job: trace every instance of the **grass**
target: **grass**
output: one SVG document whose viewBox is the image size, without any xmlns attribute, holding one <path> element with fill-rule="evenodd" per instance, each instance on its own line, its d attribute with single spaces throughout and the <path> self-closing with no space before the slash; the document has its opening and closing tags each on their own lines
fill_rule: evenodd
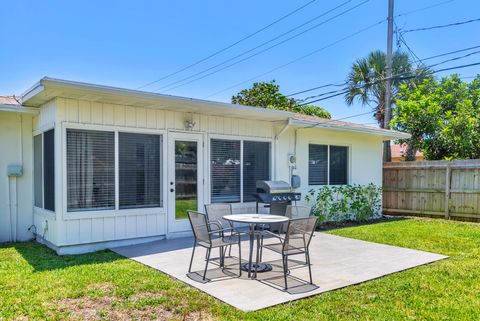
<svg viewBox="0 0 480 321">
<path fill-rule="evenodd" d="M 480 224 L 424 219 L 411 219 L 333 230 L 328 233 L 360 239 L 439 253 L 451 256 L 451 258 L 324 294 L 255 312 L 244 313 L 147 267 L 107 251 L 84 255 L 59 257 L 48 249 L 35 243 L 4 244 L 0 246 L 0 320 L 20 319 L 26 317 L 31 320 L 61 320 L 70 318 L 113 319 L 187 319 L 308 320 L 405 320 L 410 319 L 433 320 L 480 320 Z"/>
<path fill-rule="evenodd" d="M 187 199 L 185 200 L 176 200 L 175 203 L 175 209 L 176 213 L 175 215 L 176 219 L 184 219 L 188 218 L 187 214 L 187 210 L 197 210 L 197 199 Z"/>
</svg>

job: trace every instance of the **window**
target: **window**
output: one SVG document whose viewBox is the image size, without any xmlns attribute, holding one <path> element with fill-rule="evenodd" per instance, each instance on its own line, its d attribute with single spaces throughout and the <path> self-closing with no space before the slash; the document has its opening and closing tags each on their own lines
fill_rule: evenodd
<svg viewBox="0 0 480 321">
<path fill-rule="evenodd" d="M 255 201 L 254 193 L 256 192 L 256 184 L 257 180 L 270 180 L 270 143 L 264 142 L 244 141 L 243 148 L 244 148 L 243 161 L 243 194 L 244 202 L 249 201 Z"/>
<path fill-rule="evenodd" d="M 211 198 L 211 203 L 226 202 L 246 202 L 255 200 L 253 195 L 256 191 L 256 180 L 270 180 L 270 143 L 266 142 L 245 141 L 235 140 L 212 139 L 210 144 Z M 241 151 L 243 145 L 243 160 L 241 157 Z M 243 192 L 241 188 L 243 182 Z"/>
<path fill-rule="evenodd" d="M 130 208 L 161 207 L 160 188 L 160 136 L 156 135 L 124 133 L 119 133 L 118 155 L 119 159 L 119 209 Z"/>
<path fill-rule="evenodd" d="M 51 211 L 55 211 L 55 176 L 54 171 L 55 167 L 54 156 L 54 129 L 45 132 L 34 137 L 34 205 L 37 207 L 46 209 Z"/>
<path fill-rule="evenodd" d="M 328 185 L 328 145 L 314 145 L 310 144 L 309 147 L 309 185 Z"/>
<path fill-rule="evenodd" d="M 334 146 L 309 144 L 309 185 L 341 185 L 348 184 L 348 147 L 342 146 Z"/>
<path fill-rule="evenodd" d="M 67 134 L 67 208 L 69 211 L 88 210 L 97 210 L 114 209 L 115 205 L 115 164 L 114 155 L 115 143 L 114 145 L 115 136 L 114 132 L 75 130 L 68 129 Z"/>
<path fill-rule="evenodd" d="M 223 140 L 217 139 L 211 139 L 211 147 L 210 160 L 211 164 L 210 168 L 211 174 L 211 203 L 234 202 L 241 202 L 240 187 L 241 168 L 240 153 L 240 141 Z"/>
<path fill-rule="evenodd" d="M 347 173 L 348 167 L 347 163 L 348 155 L 348 148 L 344 146 L 330 146 L 330 159 L 329 168 L 330 176 L 329 174 L 330 180 L 330 185 L 343 185 L 348 183 L 348 177 Z"/>
<path fill-rule="evenodd" d="M 102 131 L 67 129 L 67 210 L 71 212 L 95 210 L 107 210 L 158 207 L 162 207 L 162 183 L 161 160 L 162 136 L 160 135 L 118 132 L 118 136 L 114 131 Z M 116 193 L 118 189 L 118 204 L 116 200 Z M 116 163 L 115 155 L 119 155 Z"/>
</svg>

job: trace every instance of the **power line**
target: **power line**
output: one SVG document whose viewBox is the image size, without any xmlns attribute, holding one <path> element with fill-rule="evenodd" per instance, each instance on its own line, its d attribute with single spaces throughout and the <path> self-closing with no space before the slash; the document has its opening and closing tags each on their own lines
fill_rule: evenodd
<svg viewBox="0 0 480 321">
<path fill-rule="evenodd" d="M 396 15 L 395 18 L 408 15 L 419 12 L 434 8 L 452 2 L 456 0 L 446 0 L 448 1 L 443 1 L 435 4 L 424 7 L 419 8 L 411 11 L 401 13 Z"/>
<path fill-rule="evenodd" d="M 310 89 L 304 90 L 297 92 L 291 93 L 293 94 L 286 95 L 286 97 L 294 96 L 300 94 L 318 89 L 329 87 L 337 86 L 338 87 L 344 86 L 346 83 L 345 81 L 339 82 L 341 81 L 337 81 L 337 82 L 329 84 L 323 85 L 316 87 Z"/>
<path fill-rule="evenodd" d="M 462 65 L 440 69 L 433 71 L 429 71 L 429 74 L 440 73 L 438 72 L 448 71 L 456 69 L 460 69 L 469 67 L 474 66 L 480 65 L 480 62 L 476 62 L 478 63 L 474 63 Z M 348 92 L 350 90 L 346 89 L 345 89 L 329 96 L 321 98 L 311 101 L 300 104 L 300 106 L 311 104 L 320 101 L 328 99 L 339 96 Z M 416 75 L 414 75 L 406 77 L 398 77 L 398 76 L 406 73 L 401 73 L 391 77 L 391 79 L 397 78 L 398 79 L 405 80 L 415 78 L 423 78 Z M 364 88 L 370 85 L 378 83 L 387 79 L 385 77 L 384 79 L 376 80 L 375 82 L 366 84 L 357 87 L 355 87 L 359 89 Z"/>
<path fill-rule="evenodd" d="M 276 47 L 301 35 L 312 30 L 321 26 L 361 6 L 370 1 L 371 0 L 365 0 L 360 3 L 336 15 L 313 26 L 292 36 L 281 41 L 253 54 L 246 57 L 214 71 L 200 77 L 195 78 L 182 84 L 166 89 L 168 91 L 172 90 L 177 88 L 191 83 L 202 79 L 226 69 L 231 67 L 237 64 L 250 59 L 256 56 Z M 192 78 L 193 77 L 202 74 L 206 72 L 222 65 L 258 48 L 263 46 L 263 45 L 281 37 L 281 35 L 271 40 L 270 40 L 254 48 L 240 54 L 232 58 L 226 60 L 214 66 L 190 76 L 177 81 L 171 84 L 159 88 L 154 90 L 154 92 L 158 91 Z M 349 0 L 323 14 L 324 15 L 353 0 Z M 289 33 L 290 31 L 286 32 Z"/>
<path fill-rule="evenodd" d="M 346 36 L 328 44 L 309 53 L 288 62 L 278 66 L 263 73 L 255 76 L 246 80 L 240 82 L 232 86 L 223 89 L 207 96 L 204 98 L 208 98 L 210 97 L 231 89 L 243 84 L 251 81 L 288 66 L 299 61 L 311 56 L 326 49 L 331 47 L 339 43 L 349 39 L 357 35 L 367 31 L 379 25 L 385 23 L 386 19 L 381 20 Z"/>
<path fill-rule="evenodd" d="M 470 47 L 453 51 L 448 52 L 425 58 L 422 59 L 423 61 L 441 57 L 453 54 L 470 50 L 478 48 L 480 48 L 480 45 L 478 45 L 476 46 Z"/>
<path fill-rule="evenodd" d="M 233 57 L 223 61 L 211 67 L 179 80 L 161 87 L 155 90 L 155 92 L 182 82 L 204 73 L 231 61 L 244 55 L 255 50 L 284 36 L 318 19 L 354 0 L 348 0 L 329 10 L 324 12 L 317 16 L 289 30 L 271 39 L 256 46 Z M 309 31 L 314 28 L 319 26 L 318 24 L 312 28 L 305 31 L 305 32 Z M 301 33 L 293 37 L 299 36 Z"/>
<path fill-rule="evenodd" d="M 420 59 L 422 61 L 430 60 L 436 58 L 448 55 L 478 48 L 480 48 L 480 45 L 476 46 L 475 46 L 448 52 Z M 303 93 L 312 91 L 314 90 L 332 86 L 342 86 L 347 84 L 347 82 L 339 83 L 341 82 L 336 82 L 336 83 L 319 86 L 307 89 L 288 95 L 287 97 L 292 96 Z M 457 57 L 443 61 L 437 64 L 430 66 L 426 68 L 430 67 L 456 60 L 464 58 L 470 56 L 470 54 L 465 56 Z M 313 98 L 324 96 L 327 94 L 333 93 L 336 91 L 330 91 L 332 92 L 328 92 L 313 96 L 301 99 L 303 101 Z M 475 53 L 470 53 L 472 54 L 476 54 L 479 52 L 473 52 Z M 399 75 L 401 74 L 396 74 Z"/>
<path fill-rule="evenodd" d="M 421 31 L 425 31 L 429 30 L 445 28 L 449 27 L 462 25 L 466 24 L 480 21 L 480 18 L 475 18 L 477 19 L 473 19 L 465 21 L 458 22 L 442 25 L 433 26 L 414 29 L 410 29 L 408 30 L 402 31 L 403 34 L 413 32 Z"/>
<path fill-rule="evenodd" d="M 308 6 L 315 2 L 317 0 L 312 0 L 301 6 L 281 17 L 267 25 L 252 33 L 229 45 L 213 53 L 208 56 L 197 61 L 189 65 L 167 75 L 139 87 L 136 89 L 140 89 L 151 85 L 184 71 L 205 61 L 229 49 L 250 38 L 254 36 L 276 24 L 292 15 Z"/>
</svg>

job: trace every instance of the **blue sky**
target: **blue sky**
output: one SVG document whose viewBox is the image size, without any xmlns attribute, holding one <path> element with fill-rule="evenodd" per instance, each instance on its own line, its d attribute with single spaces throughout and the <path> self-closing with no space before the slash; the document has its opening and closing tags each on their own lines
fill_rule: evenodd
<svg viewBox="0 0 480 321">
<path fill-rule="evenodd" d="M 20 94 L 44 76 L 60 78 L 135 89 L 184 67 L 252 33 L 309 1 L 244 0 L 240 1 L 180 1 L 176 0 L 150 1 L 15 1 L 1 0 L 0 35 L 2 42 L 0 49 L 0 95 Z M 214 95 L 213 94 L 254 77 L 307 54 L 385 18 L 387 13 L 387 0 L 370 0 L 363 4 L 363 0 L 353 0 L 341 8 L 288 35 L 293 35 L 354 6 L 359 7 L 294 39 L 250 59 L 200 80 L 164 93 L 190 97 L 201 98 L 228 102 L 232 94 L 252 84 L 252 80 Z M 344 80 L 353 61 L 367 54 L 371 49 L 386 49 L 386 22 L 369 30 L 281 69 L 255 79 L 259 81 L 276 80 L 285 94 L 325 84 Z M 273 38 L 340 4 L 346 0 L 321 1 L 317 0 L 288 18 L 232 48 L 186 71 L 145 88 L 153 90 L 208 68 Z M 423 58 L 450 51 L 480 45 L 480 21 L 456 27 L 405 34 L 405 40 L 418 57 Z M 404 30 L 480 18 L 480 3 L 476 0 L 453 0 L 430 9 L 397 17 L 396 24 Z M 341 118 L 368 111 L 368 107 L 345 105 L 341 97 L 318 103 L 331 112 L 334 118 Z M 438 0 L 396 0 L 395 13 L 400 14 L 446 1 Z M 442 65 L 442 68 L 480 61 L 480 54 Z M 480 73 L 480 66 L 457 71 L 463 76 L 471 76 Z M 348 119 L 360 123 L 374 123 L 369 115 Z M 429 60 L 434 63 L 456 55 Z M 321 93 L 321 90 L 306 95 Z M 282 41 L 285 37 L 269 44 Z"/>
</svg>

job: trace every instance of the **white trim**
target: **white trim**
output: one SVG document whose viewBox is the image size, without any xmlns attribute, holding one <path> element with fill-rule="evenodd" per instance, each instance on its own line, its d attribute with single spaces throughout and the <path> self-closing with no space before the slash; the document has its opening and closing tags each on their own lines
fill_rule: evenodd
<svg viewBox="0 0 480 321">
<path fill-rule="evenodd" d="M 120 209 L 119 200 L 119 187 L 120 189 L 119 183 L 120 185 L 119 178 L 119 132 L 115 130 L 114 135 L 114 187 L 114 207 L 116 212 Z"/>
<path fill-rule="evenodd" d="M 118 156 L 118 133 L 121 132 L 158 135 L 162 137 L 161 155 L 160 156 L 164 172 L 166 168 L 165 149 L 164 143 L 167 130 L 161 129 L 150 129 L 120 126 L 74 123 L 62 122 L 62 137 L 64 137 L 62 145 L 63 150 L 62 155 L 62 160 L 63 184 L 62 188 L 63 194 L 63 201 L 62 216 L 64 220 L 73 220 L 91 218 L 101 218 L 108 217 L 162 214 L 166 213 L 165 191 L 166 181 L 163 176 L 160 183 L 162 187 L 161 191 L 163 199 L 161 207 L 122 209 L 119 208 L 119 178 L 118 165 L 119 161 Z M 73 129 L 98 131 L 115 132 L 114 146 L 115 178 L 115 210 L 88 210 L 68 211 L 67 196 L 67 160 L 66 149 L 67 140 L 66 138 L 68 129 Z"/>
<path fill-rule="evenodd" d="M 33 115 L 38 115 L 40 111 L 39 112 L 39 108 L 33 107 L 27 107 L 19 105 L 18 106 L 16 105 L 0 104 L 0 111 L 9 112 L 19 113 Z"/>
</svg>

